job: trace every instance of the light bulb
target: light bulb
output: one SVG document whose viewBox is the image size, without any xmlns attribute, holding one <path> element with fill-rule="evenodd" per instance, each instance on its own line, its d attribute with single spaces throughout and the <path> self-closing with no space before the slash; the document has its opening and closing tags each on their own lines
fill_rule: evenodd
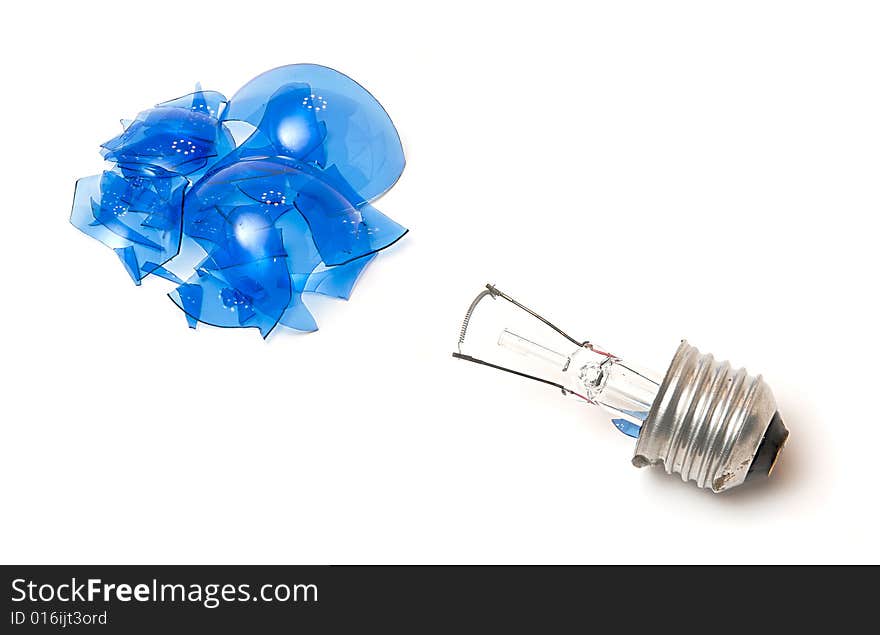
<svg viewBox="0 0 880 635">
<path fill-rule="evenodd" d="M 733 369 L 728 362 L 720 362 L 682 341 L 665 375 L 659 375 L 612 353 L 592 341 L 575 339 L 558 327 L 493 286 L 488 284 L 467 309 L 454 357 L 490 367 L 552 386 L 609 412 L 617 429 L 637 440 L 632 463 L 638 467 L 662 465 L 667 472 L 717 493 L 770 474 L 789 435 L 780 417 L 773 394 L 762 378 L 749 375 L 744 369 Z M 473 319 L 479 306 L 480 320 Z M 487 298 L 501 302 L 482 302 Z"/>
</svg>

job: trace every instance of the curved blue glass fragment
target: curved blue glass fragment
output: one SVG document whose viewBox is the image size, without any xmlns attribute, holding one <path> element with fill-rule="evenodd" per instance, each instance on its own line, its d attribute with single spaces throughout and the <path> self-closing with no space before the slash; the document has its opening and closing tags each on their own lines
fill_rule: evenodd
<svg viewBox="0 0 880 635">
<path fill-rule="evenodd" d="M 211 91 L 201 91 L 164 103 L 141 113 L 118 136 L 102 144 L 102 154 L 105 159 L 119 165 L 127 175 L 136 175 L 160 177 L 170 175 L 192 175 L 207 168 L 214 162 L 234 149 L 234 140 L 218 119 L 227 101 L 221 94 Z"/>
<path fill-rule="evenodd" d="M 304 283 L 303 291 L 316 293 L 348 300 L 360 275 L 369 263 L 375 258 L 377 254 L 373 253 L 336 267 L 313 272 Z"/>
<path fill-rule="evenodd" d="M 123 124 L 124 132 L 102 146 L 102 156 L 114 165 L 103 174 L 78 181 L 71 220 L 75 226 L 113 248 L 136 283 L 150 273 L 179 285 L 169 295 L 194 329 L 200 322 L 222 327 L 255 327 L 266 337 L 279 324 L 302 331 L 317 330 L 317 324 L 301 299 L 304 292 L 348 299 L 360 274 L 380 250 L 398 241 L 407 231 L 368 203 L 392 187 L 405 165 L 399 138 L 387 114 L 373 97 L 354 81 L 332 69 L 308 64 L 281 67 L 251 80 L 229 103 L 221 93 L 202 90 L 162 103 Z"/>
<path fill-rule="evenodd" d="M 228 101 L 224 95 L 215 91 L 204 91 L 199 84 L 196 85 L 196 91 L 190 94 L 158 104 L 155 108 L 180 108 L 200 113 L 219 120 L 221 117 Z"/>
<path fill-rule="evenodd" d="M 76 184 L 71 222 L 83 232 L 99 240 L 116 251 L 132 279 L 138 284 L 147 275 L 171 259 L 178 253 L 181 237 L 181 223 L 183 200 L 188 181 L 180 177 L 157 179 L 141 177 L 126 178 L 114 171 L 106 171 L 102 174 L 81 179 Z"/>
<path fill-rule="evenodd" d="M 334 166 L 350 188 L 357 192 L 364 201 L 374 200 L 393 186 L 403 171 L 405 161 L 399 137 L 390 117 L 376 99 L 354 80 L 330 68 L 312 64 L 294 64 L 267 71 L 248 82 L 231 99 L 222 119 L 246 121 L 260 130 L 279 156 L 287 156 L 323 167 Z"/>
<path fill-rule="evenodd" d="M 349 189 L 347 197 L 333 186 L 343 189 L 344 183 L 335 171 L 323 171 L 286 157 L 241 159 L 211 172 L 198 182 L 187 195 L 184 207 L 184 232 L 204 250 L 206 256 L 196 267 L 201 274 L 189 279 L 186 284 L 212 288 L 205 298 L 217 298 L 216 277 L 244 268 L 247 280 L 240 277 L 235 280 L 255 285 L 263 292 L 278 294 L 289 304 L 305 291 L 347 298 L 363 268 L 371 261 L 371 255 L 395 242 L 406 233 L 405 229 L 356 197 Z M 282 317 L 284 310 L 276 303 L 260 305 L 259 297 L 227 277 L 225 282 L 248 298 L 259 313 L 244 320 L 240 311 L 235 314 L 240 326 L 258 326 L 265 336 Z M 210 324 L 225 325 L 234 319 L 226 312 L 203 302 L 194 316 Z M 285 318 L 285 325 L 302 330 L 314 330 L 314 321 L 303 306 Z M 277 276 L 283 265 L 289 278 L 287 285 L 278 285 Z M 262 323 L 252 322 L 260 316 Z"/>
<path fill-rule="evenodd" d="M 170 293 L 170 298 L 191 317 L 203 323 L 223 327 L 257 327 L 264 338 L 268 336 L 294 301 L 291 282 L 284 257 L 263 259 L 220 268 L 209 258 L 188 281 Z M 309 314 L 309 319 L 294 326 L 300 330 L 316 330 L 316 324 Z"/>
<path fill-rule="evenodd" d="M 205 218 L 205 213 L 212 214 L 218 206 L 235 206 L 255 203 L 266 206 L 266 213 L 275 219 L 292 210 L 305 219 L 320 257 L 327 266 L 340 265 L 387 247 L 403 236 L 407 230 L 359 198 L 334 169 L 322 170 L 286 157 L 271 157 L 240 160 L 212 172 L 196 184 L 188 195 L 186 205 L 186 233 L 197 238 L 201 229 L 190 227 L 190 223 L 218 222 L 216 218 L 211 221 Z"/>
</svg>

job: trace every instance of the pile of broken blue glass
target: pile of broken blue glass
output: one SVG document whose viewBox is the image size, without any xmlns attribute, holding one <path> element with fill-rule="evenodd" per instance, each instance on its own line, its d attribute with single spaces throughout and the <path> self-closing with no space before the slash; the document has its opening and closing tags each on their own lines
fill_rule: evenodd
<svg viewBox="0 0 880 635">
<path fill-rule="evenodd" d="M 150 274 L 171 280 L 178 286 L 169 294 L 194 329 L 199 322 L 222 327 L 256 327 L 265 338 L 278 324 L 300 331 L 316 331 L 316 321 L 301 300 L 304 292 L 348 299 L 360 274 L 381 250 L 396 242 L 408 231 L 369 204 L 393 186 L 404 168 L 404 157 L 397 131 L 384 109 L 363 87 L 339 72 L 319 65 L 297 64 L 273 69 L 251 80 L 228 100 L 219 92 L 201 90 L 140 113 L 134 121 L 123 121 L 123 133 L 100 146 L 108 169 L 77 181 L 71 220 L 76 227 L 113 249 L 136 284 Z"/>
</svg>

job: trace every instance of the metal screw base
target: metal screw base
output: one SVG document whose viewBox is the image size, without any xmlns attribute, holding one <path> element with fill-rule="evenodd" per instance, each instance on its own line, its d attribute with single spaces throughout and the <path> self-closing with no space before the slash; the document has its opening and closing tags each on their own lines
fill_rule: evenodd
<svg viewBox="0 0 880 635">
<path fill-rule="evenodd" d="M 769 450 L 774 454 L 765 469 L 769 473 L 788 435 L 783 425 L 784 436 L 771 447 L 761 446 L 768 428 L 776 415 L 777 426 L 781 426 L 773 393 L 762 378 L 748 375 L 744 369 L 733 370 L 728 362 L 718 362 L 709 354 L 700 354 L 696 348 L 683 341 L 671 363 L 640 434 L 632 462 L 637 467 L 661 464 L 668 473 L 679 473 L 684 481 L 693 480 L 700 488 L 709 487 L 717 493 L 742 484 L 749 475 L 750 469 L 760 447 L 762 458 Z"/>
</svg>

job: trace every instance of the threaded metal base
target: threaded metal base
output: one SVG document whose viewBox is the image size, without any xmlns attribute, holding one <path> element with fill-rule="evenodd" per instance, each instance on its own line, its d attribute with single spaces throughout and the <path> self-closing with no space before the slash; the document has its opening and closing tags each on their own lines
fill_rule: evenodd
<svg viewBox="0 0 880 635">
<path fill-rule="evenodd" d="M 684 340 L 680 346 L 661 385 L 650 412 L 642 427 L 632 462 L 638 467 L 661 464 L 668 473 L 679 473 L 684 481 L 693 480 L 700 488 L 709 487 L 716 493 L 744 483 L 769 425 L 777 413 L 776 402 L 770 389 L 762 378 L 748 375 L 744 369 L 733 370 L 728 362 L 718 362 L 710 354 L 701 354 Z"/>
</svg>

